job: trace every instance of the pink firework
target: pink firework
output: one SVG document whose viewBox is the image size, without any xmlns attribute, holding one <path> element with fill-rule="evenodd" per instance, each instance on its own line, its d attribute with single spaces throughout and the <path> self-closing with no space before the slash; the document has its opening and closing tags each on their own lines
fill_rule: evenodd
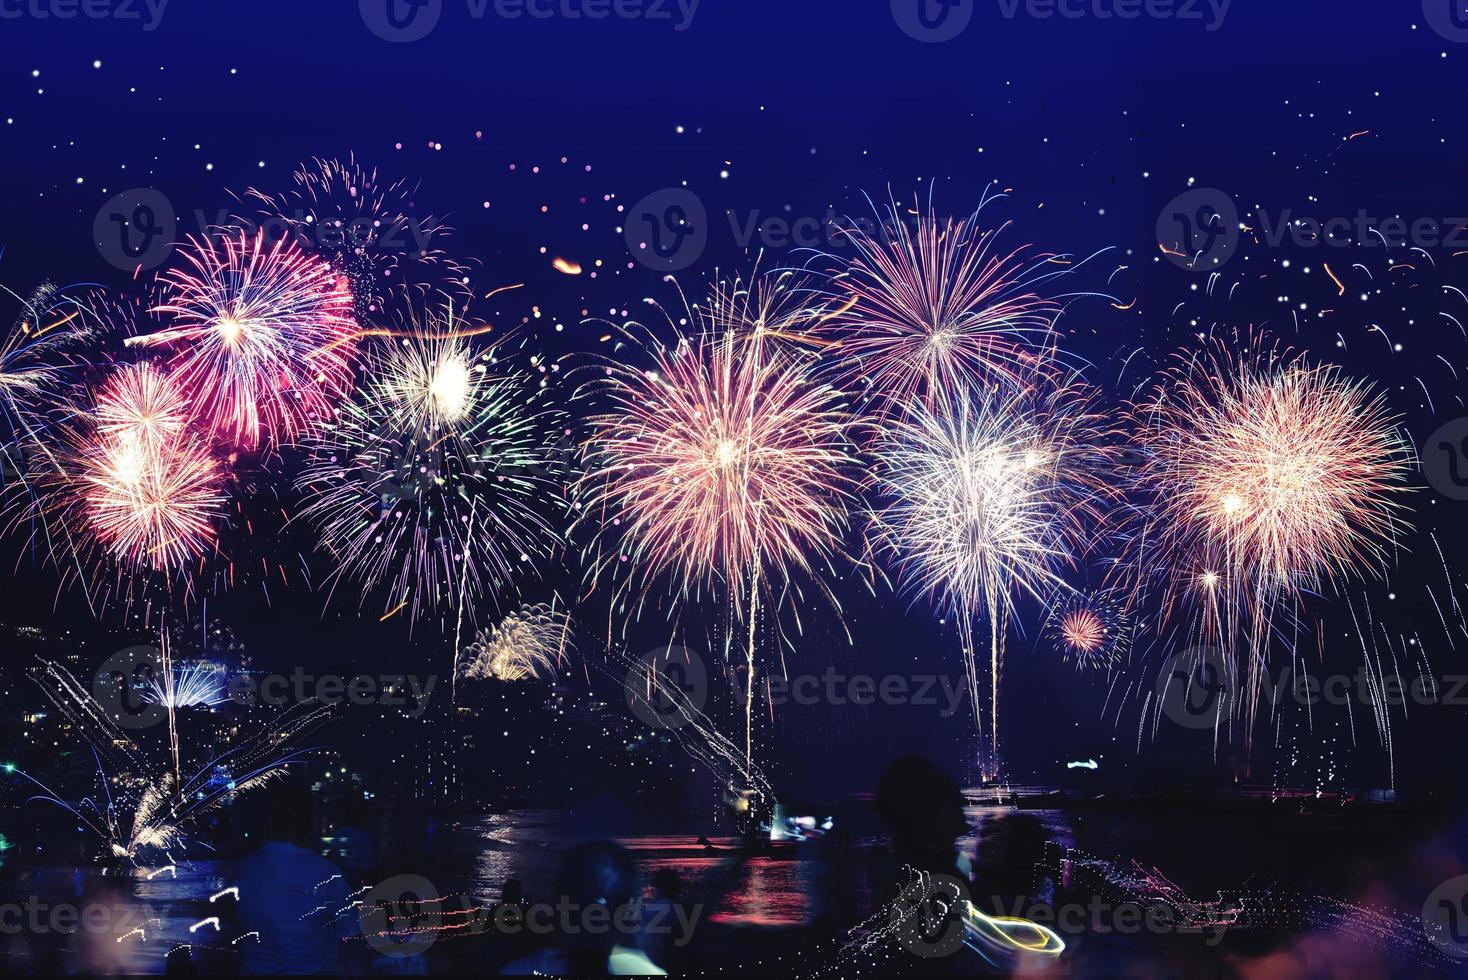
<svg viewBox="0 0 1468 980">
<path fill-rule="evenodd" d="M 252 238 L 243 233 L 191 240 L 182 264 L 159 276 L 164 298 L 151 312 L 170 315 L 175 324 L 157 333 L 128 340 L 129 345 L 172 348 L 171 371 L 210 435 L 247 450 L 293 442 L 315 418 L 323 418 L 350 384 L 351 365 L 360 331 L 351 315 L 353 298 L 345 282 L 326 262 L 305 253 L 287 239 L 270 244 L 260 232 Z"/>
<path fill-rule="evenodd" d="M 37 450 L 21 515 L 47 547 L 56 566 L 80 578 L 89 596 L 99 593 L 113 570 L 124 580 L 137 573 L 156 572 L 185 579 L 192 565 L 214 548 L 217 526 L 225 508 L 224 475 L 206 441 L 190 432 L 186 400 L 163 370 L 149 363 L 122 367 L 106 380 L 91 406 L 71 405 L 69 421 L 52 447 Z"/>
<path fill-rule="evenodd" d="M 1024 390 L 1043 372 L 1061 304 L 1040 292 L 1046 282 L 1065 274 L 1072 266 L 1056 256 L 1030 254 L 1025 247 L 1008 250 L 997 247 L 998 231 L 980 228 L 977 213 L 966 220 L 942 219 L 932 212 L 917 215 L 913 222 L 893 204 L 883 228 L 848 227 L 844 235 L 854 252 L 832 284 L 836 294 L 847 294 L 839 309 L 826 318 L 825 328 L 849 377 L 865 379 L 883 409 L 904 413 L 917 404 L 929 406 L 998 388 Z"/>
</svg>

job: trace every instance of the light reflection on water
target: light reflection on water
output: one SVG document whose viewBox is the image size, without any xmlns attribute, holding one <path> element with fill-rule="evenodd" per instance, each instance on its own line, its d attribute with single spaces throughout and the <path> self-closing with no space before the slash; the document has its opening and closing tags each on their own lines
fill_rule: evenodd
<svg viewBox="0 0 1468 980">
<path fill-rule="evenodd" d="M 745 857 L 734 837 L 714 837 L 705 843 L 696 835 L 641 835 L 617 839 L 636 859 L 645 886 L 659 870 L 672 869 L 682 880 L 684 901 L 704 904 L 708 921 L 725 926 L 784 927 L 807 925 L 816 913 L 817 869 L 800 843 L 783 843 L 766 853 Z M 175 871 L 151 869 L 109 873 L 104 879 L 122 902 L 138 909 L 137 917 L 146 919 L 143 938 L 130 937 L 118 944 L 108 937 L 103 951 L 116 970 L 162 974 L 169 950 L 187 944 L 202 963 L 232 963 L 230 941 L 238 937 L 231 899 L 211 904 L 208 897 L 232 885 L 234 863 L 230 859 L 181 861 Z M 445 894 L 462 893 L 488 906 L 498 899 L 507 879 L 518 879 L 530 900 L 550 900 L 557 857 L 569 843 L 561 813 L 550 811 L 512 811 L 437 825 L 443 858 L 421 871 Z M 81 904 L 83 889 L 98 876 L 89 868 L 12 864 L 0 877 L 12 885 L 11 894 L 34 895 L 47 902 Z M 0 956 L 0 966 L 34 969 L 45 962 L 64 967 L 78 963 L 78 941 L 52 935 L 7 944 Z M 975 805 L 967 810 L 975 834 L 959 843 L 970 854 L 989 821 L 1010 809 Z M 1073 836 L 1064 815 L 1057 811 L 1032 811 L 1054 838 L 1068 844 Z M 222 919 L 217 935 L 211 924 L 191 933 L 190 927 L 215 914 Z M 863 876 L 859 883 L 858 908 L 869 906 L 869 889 Z M 858 835 L 851 844 L 863 851 L 878 841 Z"/>
<path fill-rule="evenodd" d="M 738 838 L 713 836 L 706 847 L 697 835 L 644 835 L 616 838 L 636 859 L 644 885 L 660 871 L 669 868 L 679 875 L 687 900 L 710 903 L 709 921 L 740 925 L 789 926 L 807 923 L 811 913 L 810 896 L 814 876 L 807 863 L 800 860 L 794 845 L 782 847 L 778 857 L 759 856 L 740 861 Z M 484 845 L 474 855 L 471 874 L 462 889 L 487 901 L 496 900 L 506 879 L 518 879 L 531 900 L 538 900 L 551 894 L 556 860 L 566 841 L 545 814 L 518 813 L 492 815 L 463 825 L 458 829 L 472 849 L 476 842 Z"/>
</svg>

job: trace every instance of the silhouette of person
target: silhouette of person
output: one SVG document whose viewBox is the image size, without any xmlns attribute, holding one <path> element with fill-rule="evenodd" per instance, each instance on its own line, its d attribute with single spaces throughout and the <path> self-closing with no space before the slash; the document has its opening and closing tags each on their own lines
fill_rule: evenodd
<svg viewBox="0 0 1468 980">
<path fill-rule="evenodd" d="M 356 933 L 355 916 L 346 916 L 349 888 L 341 869 L 309 848 L 314 829 L 314 800 L 303 786 L 288 784 L 279 788 L 274 799 L 268 838 L 262 846 L 242 860 L 238 869 L 239 913 L 242 930 L 259 934 L 241 943 L 243 974 L 339 974 L 339 940 Z"/>
<path fill-rule="evenodd" d="M 592 841 L 575 846 L 564 855 L 555 880 L 555 931 L 548 945 L 537 953 L 508 964 L 501 972 L 506 975 L 600 976 L 615 975 L 667 975 L 639 950 L 621 944 L 637 895 L 635 865 L 625 849 L 610 841 Z M 532 909 L 528 918 L 533 925 L 538 909 Z"/>
<path fill-rule="evenodd" d="M 886 766 L 878 781 L 874 808 L 891 831 L 891 848 L 887 855 L 875 861 L 874 896 L 881 905 L 894 900 L 912 876 L 906 869 L 921 873 L 952 876 L 967 883 L 968 875 L 961 866 L 956 841 L 970 829 L 964 812 L 965 800 L 956 782 L 933 762 L 916 754 L 896 758 Z"/>
<path fill-rule="evenodd" d="M 673 970 L 672 957 L 674 950 L 674 930 L 679 920 L 678 912 L 680 905 L 683 886 L 678 872 L 670 868 L 662 868 L 653 877 L 653 896 L 643 903 L 642 926 L 639 945 L 652 961 L 671 972 L 683 972 Z"/>
</svg>

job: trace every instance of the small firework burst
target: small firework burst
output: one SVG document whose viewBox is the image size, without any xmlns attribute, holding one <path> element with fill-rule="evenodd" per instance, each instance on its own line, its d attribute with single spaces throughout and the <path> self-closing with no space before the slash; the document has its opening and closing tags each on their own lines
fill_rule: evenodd
<svg viewBox="0 0 1468 980">
<path fill-rule="evenodd" d="M 542 407 L 539 389 L 498 367 L 495 350 L 476 350 L 466 335 L 465 323 L 451 315 L 393 340 L 370 355 L 368 379 L 360 392 L 304 440 L 309 458 L 297 482 L 305 497 L 299 515 L 317 529 L 321 548 L 333 557 L 332 582 L 355 581 L 370 590 L 386 587 L 385 616 L 409 607 L 414 618 L 451 609 L 472 611 L 478 598 L 497 596 L 561 545 L 561 536 L 547 512 L 547 501 L 559 498 L 558 465 L 551 443 L 556 416 Z"/>
<path fill-rule="evenodd" d="M 570 616 L 551 606 L 540 604 L 524 606 L 508 615 L 495 627 L 480 632 L 473 643 L 464 651 L 467 656 L 460 669 L 461 676 L 473 680 L 493 679 L 506 682 L 553 679 L 557 666 L 572 643 Z"/>
<path fill-rule="evenodd" d="M 351 316 L 352 297 L 344 282 L 328 265 L 284 239 L 270 245 L 259 231 L 253 237 L 241 231 L 194 239 L 182 252 L 183 262 L 158 277 L 164 295 L 150 312 L 169 315 L 172 325 L 156 333 L 128 338 L 129 346 L 171 349 L 170 369 L 179 388 L 191 398 L 192 412 L 211 435 L 247 450 L 292 443 L 314 420 L 328 416 L 332 404 L 348 389 L 359 330 Z"/>
<path fill-rule="evenodd" d="M 378 318 L 388 306 L 389 294 L 403 289 L 421 298 L 434 291 L 456 298 L 465 297 L 468 268 L 451 259 L 443 249 L 451 231 L 435 216 L 418 212 L 413 201 L 418 188 L 404 180 L 392 180 L 358 164 L 353 156 L 344 161 L 312 159 L 295 170 L 292 190 L 275 196 L 250 189 L 245 199 L 262 204 L 264 216 L 288 222 L 298 243 L 326 260 L 350 281 L 358 322 Z"/>
<path fill-rule="evenodd" d="M 1059 651 L 1066 662 L 1075 664 L 1080 670 L 1109 670 L 1123 659 L 1131 646 L 1132 628 L 1123 603 L 1108 590 L 1085 593 L 1066 593 L 1052 609 L 1046 622 L 1045 632 L 1053 647 Z"/>
<path fill-rule="evenodd" d="M 226 690 L 227 676 L 224 667 L 208 662 L 193 662 L 174 665 L 168 675 L 152 677 L 143 696 L 144 702 L 174 709 L 210 708 L 230 700 Z"/>
<path fill-rule="evenodd" d="M 934 212 L 918 213 L 912 228 L 895 203 L 890 206 L 880 228 L 854 224 L 842 230 L 854 253 L 833 278 L 832 292 L 846 299 L 825 321 L 822 331 L 830 336 L 848 378 L 867 380 L 879 411 L 901 413 L 918 404 L 930 407 L 997 387 L 1020 390 L 1030 387 L 1050 359 L 1054 322 L 1062 306 L 1041 292 L 1046 283 L 1068 272 L 1069 264 L 1057 264 L 1058 256 L 1029 255 L 1025 247 L 1003 252 L 996 245 L 1003 228 L 985 231 L 978 223 L 978 213 L 964 220 L 940 219 Z"/>
</svg>

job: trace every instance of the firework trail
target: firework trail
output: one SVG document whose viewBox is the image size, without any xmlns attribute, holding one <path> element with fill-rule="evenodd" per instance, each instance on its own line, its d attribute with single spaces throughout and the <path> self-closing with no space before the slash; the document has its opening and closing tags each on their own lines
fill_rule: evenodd
<svg viewBox="0 0 1468 980">
<path fill-rule="evenodd" d="M 372 351 L 368 376 L 360 391 L 303 440 L 308 459 L 297 481 L 304 503 L 294 519 L 307 521 L 319 534 L 319 547 L 333 557 L 332 588 L 347 580 L 364 585 L 363 603 L 378 586 L 385 588 L 384 619 L 407 607 L 412 619 L 452 609 L 472 613 L 478 598 L 494 599 L 561 546 L 562 536 L 545 514 L 546 502 L 561 497 L 559 463 L 551 442 L 559 417 L 542 406 L 540 390 L 498 366 L 498 348 L 476 349 L 468 337 L 473 331 L 451 312 Z"/>
<path fill-rule="evenodd" d="M 752 714 L 756 626 L 762 593 L 772 601 L 799 589 L 796 579 L 811 580 L 839 608 L 824 579 L 837 555 L 843 554 L 848 505 L 854 500 L 852 426 L 842 394 L 813 375 L 810 359 L 792 352 L 768 333 L 757 290 L 734 290 L 717 298 L 709 310 L 689 310 L 695 326 L 664 345 L 648 330 L 632 324 L 627 335 L 650 356 L 651 369 L 609 359 L 599 363 L 592 392 L 603 399 L 604 409 L 590 418 L 589 460 L 579 496 L 580 520 L 596 522 L 590 579 L 618 581 L 617 594 L 664 579 L 683 600 L 712 588 L 726 595 L 734 621 L 746 628 L 746 764 L 752 755 Z M 798 332 L 799 316 L 786 312 L 781 332 Z"/>
<path fill-rule="evenodd" d="M 24 297 L 1 286 L 0 291 L 18 301 L 22 310 L 0 342 L 0 415 L 5 425 L 4 453 L 15 469 L 22 468 L 14 454 L 35 441 L 37 432 L 46 426 L 40 416 L 62 398 L 70 375 L 82 365 L 81 346 L 93 338 L 87 303 L 48 283 Z"/>
<path fill-rule="evenodd" d="M 1228 653 L 1229 682 L 1250 739 L 1276 618 L 1294 616 L 1307 595 L 1384 572 L 1400 535 L 1409 527 L 1401 503 L 1415 459 L 1383 400 L 1369 384 L 1345 377 L 1336 366 L 1310 364 L 1303 355 L 1266 344 L 1245 343 L 1237 354 L 1214 341 L 1203 351 L 1182 357 L 1130 411 L 1143 457 L 1136 473 L 1136 487 L 1146 506 L 1134 513 L 1137 556 L 1133 572 L 1161 593 L 1160 629 L 1181 625 L 1190 644 L 1220 648 Z"/>
<path fill-rule="evenodd" d="M 975 401 L 960 397 L 930 410 L 922 408 L 885 428 L 877 447 L 878 467 L 874 482 L 879 503 L 872 520 L 871 542 L 894 562 L 906 591 L 926 594 L 958 619 L 975 719 L 982 726 L 972 625 L 977 618 L 990 624 L 990 737 L 988 775 L 998 774 L 999 688 L 1005 640 L 1017 598 L 1027 595 L 1043 604 L 1057 592 L 1070 592 L 1061 572 L 1077 565 L 1093 542 L 1093 528 L 1104 520 L 1112 492 L 1105 479 L 1113 457 L 1112 434 L 1079 382 L 1073 382 L 1015 394 L 993 394 Z"/>
<path fill-rule="evenodd" d="M 298 243 L 326 260 L 350 282 L 356 316 L 361 324 L 384 314 L 390 297 L 403 289 L 420 299 L 435 291 L 456 299 L 466 298 L 469 269 L 450 258 L 442 248 L 452 232 L 433 215 L 416 215 L 414 201 L 418 186 L 382 177 L 376 168 L 366 169 L 352 155 L 346 161 L 314 158 L 295 170 L 292 190 L 275 196 L 250 188 L 243 200 L 262 205 L 261 217 L 288 222 Z"/>
<path fill-rule="evenodd" d="M 757 764 L 753 764 L 736 742 L 724 735 L 678 684 L 669 684 L 655 662 L 630 656 L 619 647 L 608 650 L 608 665 L 594 664 L 595 669 L 621 686 L 630 707 L 637 713 L 663 720 L 658 729 L 667 733 L 690 756 L 726 787 L 730 802 L 740 801 L 747 805 L 749 812 L 772 812 L 777 799 L 771 785 Z"/>
<path fill-rule="evenodd" d="M 210 435 L 249 451 L 292 443 L 314 420 L 328 417 L 333 403 L 349 388 L 358 329 L 351 315 L 352 297 L 344 281 L 324 262 L 304 252 L 286 238 L 270 245 L 259 231 L 252 237 L 240 230 L 191 240 L 180 265 L 166 270 L 158 277 L 163 296 L 150 312 L 171 317 L 172 325 L 158 332 L 127 338 L 128 347 L 171 349 L 169 366 L 178 387 L 190 397 L 193 414 Z"/>
<path fill-rule="evenodd" d="M 525 605 L 508 615 L 492 629 L 482 631 L 464 652 L 468 657 L 457 672 L 466 678 L 474 680 L 493 679 L 505 682 L 554 679 L 556 669 L 572 641 L 570 616 L 551 605 Z"/>
<path fill-rule="evenodd" d="M 956 877 L 909 868 L 899 896 L 846 933 L 834 956 L 806 975 L 813 977 L 860 975 L 862 967 L 897 955 L 910 964 L 913 956 L 950 956 L 965 947 L 1006 975 L 1030 973 L 1035 966 L 1060 957 L 1068 947 L 1060 935 L 1047 925 L 1015 915 L 989 915 L 970 901 L 968 885 Z"/>
<path fill-rule="evenodd" d="M 106 709 L 63 666 L 43 661 L 37 680 L 44 693 L 95 755 L 105 796 L 99 801 L 88 799 L 72 804 L 24 772 L 16 772 L 40 790 L 37 799 L 62 807 L 100 837 L 110 856 L 132 861 L 186 845 L 188 825 L 196 818 L 235 796 L 283 777 L 289 766 L 309 757 L 317 749 L 293 747 L 299 739 L 331 718 L 332 709 L 315 702 L 296 706 L 280 714 L 268 727 L 242 739 L 225 753 L 185 767 L 160 765 L 108 716 Z M 228 772 L 228 779 L 220 779 L 219 772 Z"/>
<path fill-rule="evenodd" d="M 996 244 L 1007 226 L 985 231 L 979 224 L 979 210 L 965 220 L 941 219 L 932 211 L 906 213 L 893 202 L 875 225 L 852 223 L 840 231 L 855 254 L 838 264 L 829 289 L 840 305 L 823 319 L 819 333 L 828 339 L 849 382 L 865 381 L 879 412 L 901 414 L 918 405 L 931 411 L 943 403 L 997 388 L 1028 390 L 1054 363 L 1054 324 L 1063 306 L 1043 293 L 1046 285 L 1076 268 L 1067 257 L 1032 253 L 1026 246 L 1006 251 Z"/>
</svg>

